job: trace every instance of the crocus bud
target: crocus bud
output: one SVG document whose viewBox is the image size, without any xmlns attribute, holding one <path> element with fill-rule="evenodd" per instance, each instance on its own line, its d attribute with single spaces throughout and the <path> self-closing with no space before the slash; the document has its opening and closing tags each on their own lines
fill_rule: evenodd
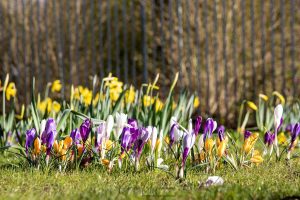
<svg viewBox="0 0 300 200">
<path fill-rule="evenodd" d="M 120 113 L 120 115 L 117 111 L 116 116 L 116 126 L 115 139 L 118 140 L 126 123 L 127 121 L 127 115 L 123 113 Z"/>
<path fill-rule="evenodd" d="M 272 145 L 275 139 L 275 134 L 274 134 L 269 131 L 268 130 L 265 134 L 264 141 L 265 144 L 269 146 Z"/>
<path fill-rule="evenodd" d="M 85 143 L 88 138 L 89 134 L 91 130 L 91 123 L 90 119 L 87 119 L 81 124 L 80 129 L 80 134 L 83 141 Z"/>
<path fill-rule="evenodd" d="M 283 108 L 281 104 L 280 104 L 276 106 L 274 110 L 274 123 L 275 129 L 277 132 L 280 127 L 282 123 Z"/>
<path fill-rule="evenodd" d="M 37 136 L 36 139 L 34 141 L 34 154 L 36 155 L 40 154 L 41 148 L 41 142 L 39 138 Z"/>
<path fill-rule="evenodd" d="M 197 136 L 200 130 L 201 125 L 202 121 L 202 117 L 200 116 L 198 116 L 195 121 L 194 126 L 194 132 L 196 135 Z"/>
<path fill-rule="evenodd" d="M 26 140 L 25 145 L 26 153 L 28 153 L 28 147 L 29 149 L 32 145 L 33 144 L 36 133 L 36 130 L 33 128 L 29 130 L 27 130 L 26 135 Z"/>
<path fill-rule="evenodd" d="M 109 115 L 106 122 L 106 138 L 109 139 L 110 137 L 110 135 L 114 125 L 114 120 L 112 115 Z"/>
<path fill-rule="evenodd" d="M 72 140 L 74 143 L 74 144 L 78 145 L 76 144 L 80 144 L 80 140 L 82 140 L 81 135 L 78 128 L 77 128 L 73 130 L 72 129 L 70 136 L 72 139 Z"/>
<path fill-rule="evenodd" d="M 156 145 L 157 137 L 158 132 L 156 127 L 153 127 L 151 135 L 151 152 L 153 153 L 154 150 Z"/>
</svg>

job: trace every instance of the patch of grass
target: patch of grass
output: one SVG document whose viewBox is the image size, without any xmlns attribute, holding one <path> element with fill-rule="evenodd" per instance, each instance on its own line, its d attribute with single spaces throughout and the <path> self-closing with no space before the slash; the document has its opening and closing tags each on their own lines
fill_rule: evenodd
<svg viewBox="0 0 300 200">
<path fill-rule="evenodd" d="M 90 198 L 113 199 L 117 198 L 121 199 L 152 198 L 160 198 L 183 199 L 193 198 L 198 199 L 202 198 L 209 199 L 273 199 L 296 196 L 300 196 L 300 169 L 299 171 L 300 164 L 297 160 L 288 164 L 284 162 L 278 163 L 265 163 L 259 166 L 238 171 L 234 171 L 228 168 L 219 170 L 216 175 L 223 177 L 225 181 L 224 186 L 205 188 L 198 188 L 198 181 L 205 181 L 209 175 L 199 171 L 189 171 L 185 182 L 176 181 L 173 177 L 166 173 L 161 171 L 149 172 L 143 171 L 136 173 L 113 172 L 111 175 L 100 169 L 87 169 L 63 174 L 56 172 L 45 173 L 35 170 L 4 167 L 0 170 L 0 199 L 68 199 L 72 198 L 81 199 Z"/>
</svg>

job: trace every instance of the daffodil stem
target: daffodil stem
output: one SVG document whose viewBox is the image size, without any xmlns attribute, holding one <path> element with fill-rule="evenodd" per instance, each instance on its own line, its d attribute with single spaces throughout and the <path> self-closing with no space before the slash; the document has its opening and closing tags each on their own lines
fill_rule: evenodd
<svg viewBox="0 0 300 200">
<path fill-rule="evenodd" d="M 249 109 L 246 114 L 243 122 L 241 127 L 241 131 L 243 131 L 245 128 L 249 118 L 250 113 Z"/>
</svg>

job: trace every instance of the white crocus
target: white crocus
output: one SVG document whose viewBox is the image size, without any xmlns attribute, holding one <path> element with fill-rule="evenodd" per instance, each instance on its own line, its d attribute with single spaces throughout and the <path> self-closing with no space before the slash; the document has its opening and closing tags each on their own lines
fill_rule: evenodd
<svg viewBox="0 0 300 200">
<path fill-rule="evenodd" d="M 122 113 L 118 113 L 117 111 L 116 116 L 116 131 L 114 133 L 115 139 L 118 140 L 121 134 L 123 129 L 126 124 L 127 120 L 127 114 Z"/>
<path fill-rule="evenodd" d="M 44 118 L 41 122 L 41 128 L 40 133 L 41 135 L 44 131 L 46 126 L 46 121 Z"/>
<path fill-rule="evenodd" d="M 213 121 L 214 126 L 212 132 L 212 133 L 216 130 L 217 126 L 217 122 L 215 121 Z"/>
<path fill-rule="evenodd" d="M 156 127 L 150 127 L 152 128 L 151 133 L 150 140 L 151 138 L 151 154 L 153 154 L 156 144 L 157 139 L 158 131 Z"/>
<path fill-rule="evenodd" d="M 189 133 L 192 133 L 193 129 L 192 119 L 189 119 L 188 130 Z"/>
<path fill-rule="evenodd" d="M 167 165 L 161 164 L 163 163 L 163 159 L 162 158 L 158 158 L 157 161 L 157 167 L 164 170 L 168 170 L 169 168 L 169 166 Z"/>
<path fill-rule="evenodd" d="M 114 125 L 114 120 L 112 115 L 109 115 L 106 121 L 106 138 L 109 139 L 110 137 L 110 135 Z"/>
<path fill-rule="evenodd" d="M 277 130 L 280 125 L 281 120 L 283 113 L 283 108 L 281 104 L 280 104 L 276 106 L 274 112 L 274 125 L 276 130 L 275 131 Z"/>
</svg>

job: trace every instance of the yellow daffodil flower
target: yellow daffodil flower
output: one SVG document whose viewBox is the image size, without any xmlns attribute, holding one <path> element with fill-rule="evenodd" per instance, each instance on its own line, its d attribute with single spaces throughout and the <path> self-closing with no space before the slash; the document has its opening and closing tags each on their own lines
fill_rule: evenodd
<svg viewBox="0 0 300 200">
<path fill-rule="evenodd" d="M 15 97 L 16 95 L 17 90 L 15 86 L 15 83 L 11 82 L 10 82 L 7 87 L 5 91 L 6 95 L 6 98 L 8 101 L 12 98 L 10 97 Z"/>
<path fill-rule="evenodd" d="M 62 87 L 62 85 L 60 81 L 61 80 L 55 80 L 52 84 L 51 91 L 54 92 L 60 92 Z"/>
<path fill-rule="evenodd" d="M 194 109 L 198 108 L 200 104 L 200 101 L 198 96 L 197 96 L 194 98 L 194 102 L 193 103 Z"/>
<path fill-rule="evenodd" d="M 125 96 L 125 102 L 128 103 L 133 103 L 135 99 L 135 91 L 133 86 L 130 86 L 129 90 L 126 91 Z"/>
<path fill-rule="evenodd" d="M 253 133 L 250 137 L 245 140 L 243 148 L 244 152 L 247 154 L 252 150 L 259 136 L 259 133 L 255 132 L 257 133 Z"/>
<path fill-rule="evenodd" d="M 51 112 L 52 108 L 52 100 L 50 98 L 46 98 L 44 101 L 40 102 L 38 102 L 37 106 L 39 110 L 43 113 L 45 113 L 47 111 L 49 113 Z"/>
<path fill-rule="evenodd" d="M 247 101 L 247 106 L 252 109 L 252 110 L 257 111 L 258 108 L 256 107 L 258 106 L 254 105 L 256 104 L 250 101 Z"/>
<path fill-rule="evenodd" d="M 259 94 L 259 98 L 260 98 L 266 102 L 268 101 L 268 96 L 264 94 Z"/>
<path fill-rule="evenodd" d="M 274 91 L 272 94 L 278 98 L 279 98 L 279 99 L 282 105 L 283 104 L 284 106 L 285 102 L 285 97 L 284 99 L 283 95 L 281 95 L 278 91 Z"/>
<path fill-rule="evenodd" d="M 156 112 L 161 111 L 163 107 L 163 104 L 161 100 L 159 99 L 156 100 L 155 108 Z"/>
<path fill-rule="evenodd" d="M 54 101 L 52 104 L 52 110 L 56 113 L 58 113 L 60 111 L 61 107 L 61 106 L 58 102 Z"/>
<path fill-rule="evenodd" d="M 279 133 L 279 135 L 277 136 L 278 144 L 281 145 L 285 145 L 283 146 L 287 145 L 287 139 L 284 133 L 285 132 L 283 132 Z"/>
<path fill-rule="evenodd" d="M 143 103 L 145 107 L 147 107 L 153 104 L 154 103 L 154 99 L 152 98 L 150 98 L 152 97 L 148 95 L 144 95 L 143 98 Z"/>
</svg>

